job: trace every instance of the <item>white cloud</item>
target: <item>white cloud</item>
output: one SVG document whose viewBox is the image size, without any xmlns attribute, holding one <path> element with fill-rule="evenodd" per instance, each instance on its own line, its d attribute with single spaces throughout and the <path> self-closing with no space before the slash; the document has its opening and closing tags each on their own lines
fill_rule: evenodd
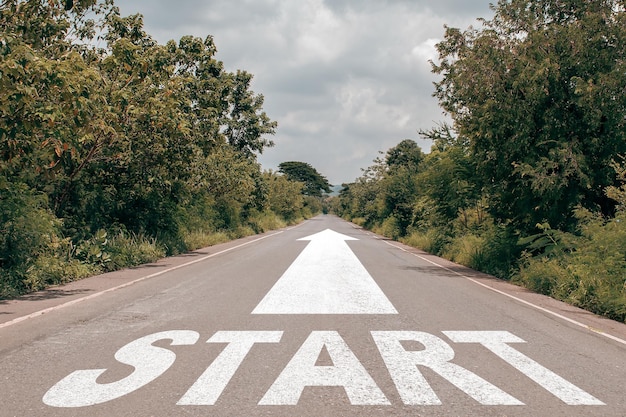
<svg viewBox="0 0 626 417">
<path fill-rule="evenodd" d="M 413 48 L 410 55 L 413 59 L 420 63 L 424 63 L 428 64 L 429 61 L 435 61 L 438 57 L 438 53 L 436 48 L 436 44 L 441 41 L 440 39 L 432 38 L 428 38 Z"/>
</svg>

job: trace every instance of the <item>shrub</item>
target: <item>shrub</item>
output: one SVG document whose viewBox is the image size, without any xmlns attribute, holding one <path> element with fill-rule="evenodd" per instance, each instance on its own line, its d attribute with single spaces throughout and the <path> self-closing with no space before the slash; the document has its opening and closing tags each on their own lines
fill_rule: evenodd
<svg viewBox="0 0 626 417">
<path fill-rule="evenodd" d="M 28 270 L 24 281 L 26 292 L 37 291 L 45 288 L 51 285 L 57 285 L 81 279 L 98 273 L 102 270 L 98 266 L 85 263 L 77 259 L 65 259 L 49 255 L 38 257 Z"/>
<path fill-rule="evenodd" d="M 69 239 L 61 239 L 59 230 L 63 223 L 48 210 L 46 197 L 19 183 L 9 183 L 0 177 L 0 298 L 13 297 L 31 291 L 38 290 L 47 285 L 65 282 L 73 278 L 81 278 L 89 274 L 94 269 L 78 261 L 71 260 L 72 246 Z"/>
<path fill-rule="evenodd" d="M 351 219 L 351 222 L 361 227 L 364 227 L 366 223 L 366 219 L 362 217 L 358 217 Z"/>
<path fill-rule="evenodd" d="M 477 268 L 477 264 L 481 262 L 482 258 L 482 253 L 485 242 L 484 238 L 478 236 L 473 234 L 468 234 L 454 238 L 445 248 L 443 254 L 444 257 L 450 260 L 472 268 Z"/>
<path fill-rule="evenodd" d="M 491 224 L 485 228 L 480 235 L 484 242 L 480 250 L 475 253 L 471 267 L 502 279 L 510 279 L 516 269 L 517 271 L 519 259 L 522 253 L 521 247 L 517 244 L 518 238 L 515 233 L 505 226 Z"/>
<path fill-rule="evenodd" d="M 399 223 L 395 216 L 388 216 L 382 223 L 379 227 L 374 227 L 374 232 L 395 240 L 399 239 L 401 235 L 401 231 Z"/>
<path fill-rule="evenodd" d="M 14 184 L 3 182 L 0 177 L 0 267 L 9 268 L 27 269 L 32 261 L 41 255 L 49 252 L 49 246 L 52 240 L 58 236 L 61 223 L 47 208 L 47 198 L 43 195 L 39 194 L 22 184 Z"/>
<path fill-rule="evenodd" d="M 184 241 L 187 249 L 192 251 L 198 249 L 211 246 L 222 243 L 227 242 L 230 238 L 227 233 L 223 232 L 207 232 L 200 230 L 192 232 L 186 232 L 184 235 Z"/>
<path fill-rule="evenodd" d="M 528 258 L 524 264 L 514 276 L 512 281 L 518 283 L 531 290 L 542 294 L 552 296 L 560 282 L 570 281 L 567 270 L 560 265 L 559 262 L 553 259 L 541 258 Z"/>
<path fill-rule="evenodd" d="M 119 233 L 108 241 L 106 246 L 106 250 L 111 260 L 105 264 L 105 270 L 110 271 L 152 262 L 164 257 L 166 254 L 165 249 L 157 243 L 156 239 L 147 237 L 143 235 L 123 233 Z"/>
<path fill-rule="evenodd" d="M 242 225 L 232 229 L 228 231 L 228 236 L 233 239 L 236 239 L 244 237 L 251 236 L 256 234 L 255 230 L 250 226 L 244 226 Z"/>
<path fill-rule="evenodd" d="M 256 213 L 248 219 L 248 222 L 253 229 L 254 229 L 256 233 L 263 233 L 270 230 L 274 230 L 282 228 L 286 226 L 286 221 L 280 218 L 277 214 L 270 210 L 265 211 Z"/>
<path fill-rule="evenodd" d="M 622 322 L 626 321 L 626 260 L 626 250 L 626 213 L 620 212 L 615 218 L 608 221 L 585 210 L 579 210 L 577 216 L 580 222 L 580 235 L 561 234 L 565 244 L 558 240 L 553 246 L 558 248 L 534 255 L 526 254 L 519 272 L 515 275 L 514 280 L 535 291 L 543 293 L 577 306 Z"/>
<path fill-rule="evenodd" d="M 306 218 L 309 218 L 313 216 L 322 212 L 324 208 L 320 197 L 308 196 L 304 196 L 304 209 L 308 211 L 309 215 L 305 215 Z"/>
<path fill-rule="evenodd" d="M 445 233 L 444 234 L 440 228 L 431 228 L 424 232 L 418 231 L 413 231 L 407 236 L 400 239 L 403 243 L 407 244 L 433 254 L 440 254 L 442 250 L 448 242 L 448 239 Z"/>
</svg>

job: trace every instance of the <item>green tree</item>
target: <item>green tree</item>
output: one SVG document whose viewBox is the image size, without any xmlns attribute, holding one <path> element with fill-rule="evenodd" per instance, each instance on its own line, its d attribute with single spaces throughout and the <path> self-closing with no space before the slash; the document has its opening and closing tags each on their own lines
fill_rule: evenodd
<svg viewBox="0 0 626 417">
<path fill-rule="evenodd" d="M 394 147 L 388 150 L 385 157 L 385 161 L 388 169 L 392 172 L 397 169 L 402 167 L 413 173 L 417 172 L 420 165 L 424 158 L 424 154 L 415 141 L 406 138 Z"/>
<path fill-rule="evenodd" d="M 418 178 L 418 187 L 423 195 L 427 196 L 432 202 L 438 217 L 438 221 L 444 224 L 453 221 L 461 214 L 466 218 L 468 209 L 475 209 L 480 217 L 482 208 L 480 201 L 482 197 L 481 189 L 476 185 L 476 165 L 470 152 L 469 142 L 461 137 L 454 136 L 450 127 L 444 124 L 429 131 L 422 131 L 421 134 L 426 138 L 433 140 L 433 145 L 431 151 L 424 160 L 423 167 Z M 468 221 L 462 221 L 467 225 Z"/>
<path fill-rule="evenodd" d="M 274 212 L 287 220 L 293 220 L 299 216 L 304 205 L 304 198 L 302 194 L 303 183 L 292 181 L 283 175 L 277 175 L 271 172 L 267 172 L 263 174 L 268 187 L 268 198 L 269 208 Z"/>
<path fill-rule="evenodd" d="M 322 192 L 331 193 L 330 185 L 325 177 L 309 164 L 302 162 L 291 161 L 279 164 L 279 172 L 283 173 L 289 180 L 304 183 L 303 194 L 311 196 L 320 197 L 322 196 Z"/>
<path fill-rule="evenodd" d="M 222 119 L 222 124 L 226 126 L 225 134 L 229 144 L 239 151 L 251 157 L 256 152 L 262 153 L 263 149 L 274 145 L 273 141 L 267 139 L 263 135 L 274 134 L 277 123 L 270 120 L 266 113 L 261 111 L 264 100 L 263 95 L 255 95 L 250 89 L 250 84 L 252 80 L 252 75 L 244 71 L 237 71 L 237 73 L 228 75 L 229 94 L 228 101 L 228 112 Z"/>
<path fill-rule="evenodd" d="M 397 234 L 401 236 L 405 234 L 408 226 L 413 222 L 413 207 L 417 192 L 416 175 L 424 158 L 424 154 L 415 141 L 406 139 L 387 151 L 381 167 L 382 175 L 380 187 L 379 204 L 380 211 L 379 217 L 382 222 L 389 217 L 393 217 L 394 226 L 397 230 Z"/>
<path fill-rule="evenodd" d="M 592 209 L 599 207 L 606 213 L 611 213 L 615 204 L 604 195 L 604 189 L 615 183 L 615 173 L 610 163 L 615 156 L 626 152 L 626 53 L 626 16 L 624 2 L 619 0 L 516 0 L 508 1 L 500 0 L 494 8 L 495 16 L 480 28 L 463 31 L 447 27 L 444 40 L 437 45 L 441 59 L 432 69 L 443 78 L 436 85 L 435 95 L 453 120 L 455 130 L 469 142 L 477 168 L 478 181 L 490 197 L 492 211 L 500 220 L 511 220 L 524 230 L 532 230 L 535 224 L 545 221 L 564 229 L 574 225 L 573 208 L 579 204 Z"/>
</svg>

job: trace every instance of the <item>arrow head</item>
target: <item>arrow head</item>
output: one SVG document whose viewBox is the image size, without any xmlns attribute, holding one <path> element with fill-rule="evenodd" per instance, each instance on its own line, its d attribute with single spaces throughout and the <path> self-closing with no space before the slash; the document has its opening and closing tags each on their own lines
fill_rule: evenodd
<svg viewBox="0 0 626 417">
<path fill-rule="evenodd" d="M 326 242 L 335 241 L 339 241 L 360 240 L 334 231 L 330 229 L 325 230 L 303 238 L 297 239 L 300 241 L 328 241 Z"/>
</svg>

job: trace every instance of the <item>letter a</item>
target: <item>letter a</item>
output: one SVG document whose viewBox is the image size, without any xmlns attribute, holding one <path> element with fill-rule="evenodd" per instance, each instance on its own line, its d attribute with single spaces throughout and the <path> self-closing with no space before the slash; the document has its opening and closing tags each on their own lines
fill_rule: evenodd
<svg viewBox="0 0 626 417">
<path fill-rule="evenodd" d="M 309 336 L 259 403 L 259 405 L 296 405 L 303 391 L 306 386 L 343 386 L 352 405 L 386 405 L 390 404 L 386 397 L 338 333 L 334 331 L 314 331 Z M 334 366 L 316 366 L 317 359 L 325 346 Z"/>
</svg>

